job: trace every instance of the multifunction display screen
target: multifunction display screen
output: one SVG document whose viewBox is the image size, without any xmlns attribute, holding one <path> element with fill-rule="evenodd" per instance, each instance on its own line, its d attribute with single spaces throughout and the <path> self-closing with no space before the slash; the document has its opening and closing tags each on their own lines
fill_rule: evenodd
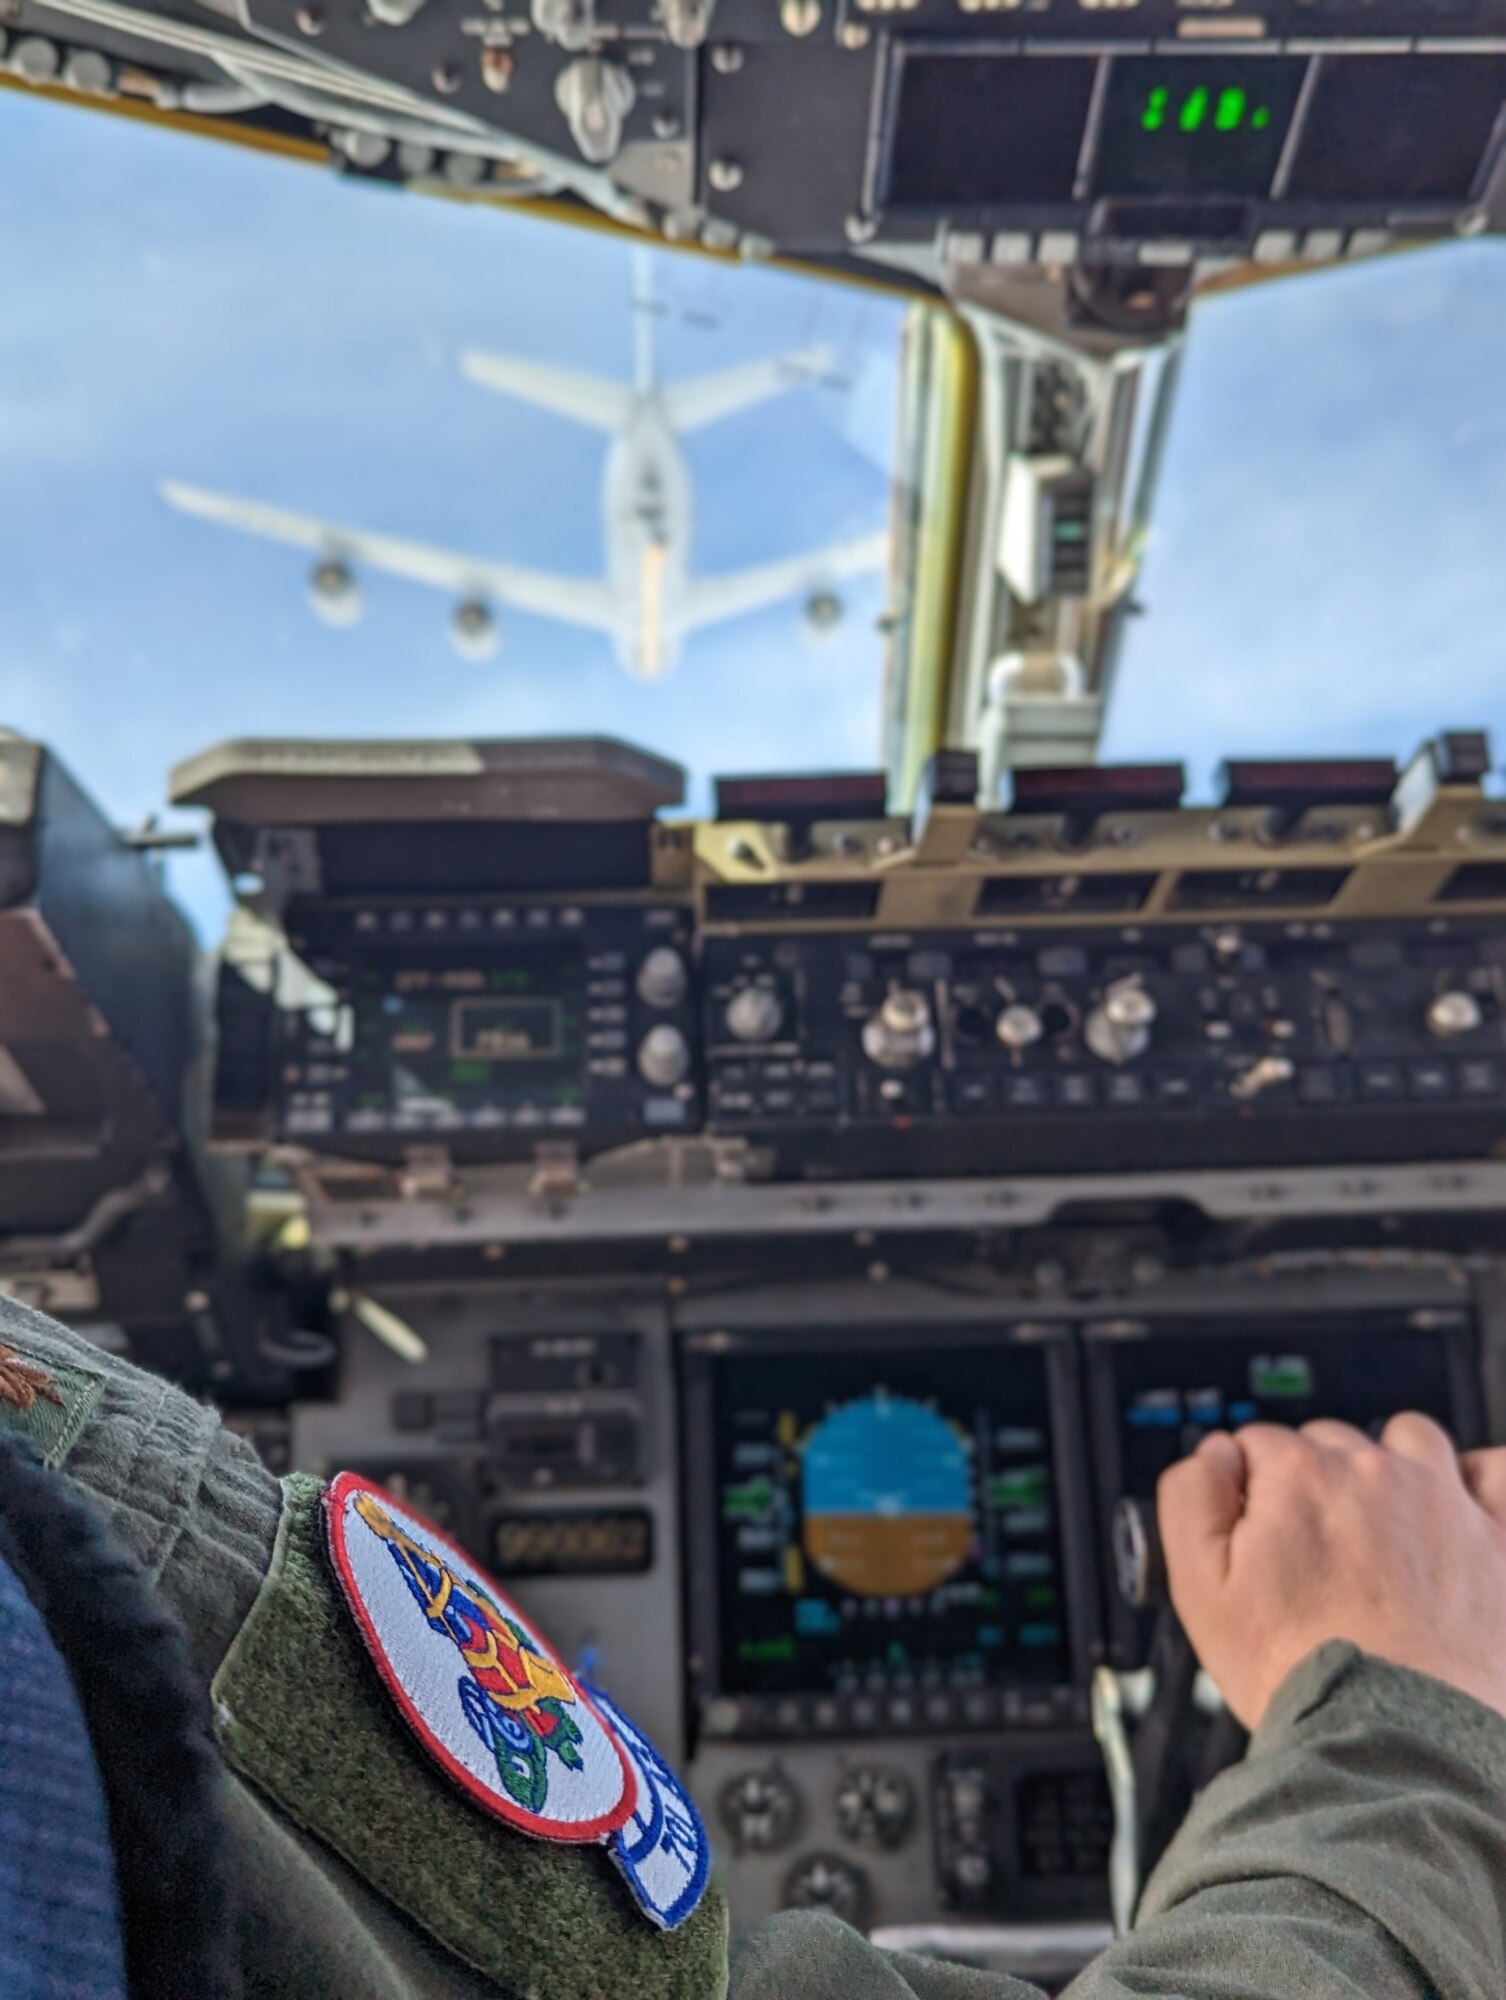
<svg viewBox="0 0 1506 2000">
<path fill-rule="evenodd" d="M 1375 1435 L 1393 1414 L 1418 1409 L 1451 1429 L 1455 1423 L 1454 1347 L 1437 1333 L 1389 1322 L 1382 1325 L 1307 1330 L 1289 1325 L 1243 1333 L 1157 1333 L 1143 1339 L 1104 1342 L 1104 1362 L 1111 1369 L 1121 1460 L 1120 1490 L 1140 1497 L 1152 1496 L 1161 1473 L 1214 1429 L 1234 1429 L 1254 1421 L 1299 1425 L 1316 1418 L 1336 1418 Z"/>
<path fill-rule="evenodd" d="M 580 1106 L 588 1005 L 586 956 L 577 948 L 539 947 L 501 962 L 448 965 L 360 966 L 352 988 L 353 1031 L 349 1093 L 352 1128 L 359 1129 L 362 1114 L 382 1123 L 422 1122 L 452 1114 L 469 1123 L 495 1109 L 527 1103 L 543 1117 Z"/>
<path fill-rule="evenodd" d="M 947 1343 L 941 1334 L 902 1348 L 731 1355 L 711 1363 L 720 1686 L 729 1693 L 888 1692 L 1066 1682 L 1071 1674 L 1046 1356 L 1038 1347 Z"/>
</svg>

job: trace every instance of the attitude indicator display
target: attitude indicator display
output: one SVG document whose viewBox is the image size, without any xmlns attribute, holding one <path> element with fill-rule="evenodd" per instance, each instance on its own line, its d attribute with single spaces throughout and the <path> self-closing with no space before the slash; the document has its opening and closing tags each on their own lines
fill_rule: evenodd
<svg viewBox="0 0 1506 2000">
<path fill-rule="evenodd" d="M 1041 1351 L 1002 1345 L 729 1358 L 716 1364 L 713 1396 L 720 1684 L 728 1692 L 823 1691 L 850 1695 L 1059 1683 L 1070 1677 L 1067 1623 L 1046 1362 Z"/>
</svg>

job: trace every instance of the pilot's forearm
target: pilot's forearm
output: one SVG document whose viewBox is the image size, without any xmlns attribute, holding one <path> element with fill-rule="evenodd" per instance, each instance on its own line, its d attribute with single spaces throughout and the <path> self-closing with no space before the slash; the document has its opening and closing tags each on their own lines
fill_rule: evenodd
<svg viewBox="0 0 1506 2000">
<path fill-rule="evenodd" d="M 1506 1719 L 1439 1681 L 1381 1663 L 1337 1642 L 1321 1648 L 1288 1675 L 1242 1764 L 1219 1777 L 1201 1797 L 1149 1883 L 1136 1929 L 1073 1982 L 1068 2000 L 1312 2000 L 1494 2000 L 1506 1991 Z"/>
</svg>

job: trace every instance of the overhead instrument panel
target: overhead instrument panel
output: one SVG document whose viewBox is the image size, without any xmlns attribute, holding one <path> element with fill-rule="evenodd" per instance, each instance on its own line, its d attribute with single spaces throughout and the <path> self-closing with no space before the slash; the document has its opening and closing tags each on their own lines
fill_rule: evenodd
<svg viewBox="0 0 1506 2000">
<path fill-rule="evenodd" d="M 587 203 L 638 229 L 720 250 L 871 260 L 885 271 L 933 281 L 952 268 L 1185 270 L 1238 258 L 1319 262 L 1506 224 L 1500 125 L 1506 94 L 1506 7 L 1498 0 L 1438 5 L 1277 0 L 1257 10 L 1190 0 L 517 0 L 475 9 L 453 0 L 250 0 L 239 15 L 105 0 L 20 0 L 7 16 L 5 65 L 20 82 L 69 88 L 96 101 L 122 95 L 289 143 L 325 146 L 343 170 L 403 182 Z M 1103 302 L 1093 285 L 1067 288 L 1085 324 L 1116 325 Z M 1160 322 L 1177 316 L 1172 286 Z"/>
<path fill-rule="evenodd" d="M 316 46 L 321 57 L 376 74 L 434 99 L 451 116 L 502 126 L 538 159 L 578 160 L 587 170 L 612 166 L 620 188 L 682 202 L 690 195 L 687 135 L 695 125 L 696 67 L 689 48 L 703 31 L 713 0 L 666 0 L 661 7 L 582 0 L 533 0 L 533 4 L 492 4 L 479 13 L 453 0 L 379 0 L 370 8 L 343 0 L 248 0 L 246 13 L 254 29 L 294 47 Z"/>
</svg>

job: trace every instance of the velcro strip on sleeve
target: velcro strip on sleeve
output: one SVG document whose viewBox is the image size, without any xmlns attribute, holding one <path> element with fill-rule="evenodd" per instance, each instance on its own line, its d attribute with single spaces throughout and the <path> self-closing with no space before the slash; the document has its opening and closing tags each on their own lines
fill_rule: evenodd
<svg viewBox="0 0 1506 2000">
<path fill-rule="evenodd" d="M 531 1838 L 484 1812 L 445 1777 L 397 1714 L 349 1617 L 322 1549 L 320 1483 L 297 1475 L 286 1482 L 283 1517 L 267 1581 L 212 1684 L 216 1731 L 227 1759 L 296 1823 L 340 1855 L 366 1882 L 455 1955 L 519 2000 L 721 2000 L 727 1981 L 727 1919 L 724 1901 L 715 1891 L 672 1933 L 645 1925 L 604 1847 Z"/>
</svg>

